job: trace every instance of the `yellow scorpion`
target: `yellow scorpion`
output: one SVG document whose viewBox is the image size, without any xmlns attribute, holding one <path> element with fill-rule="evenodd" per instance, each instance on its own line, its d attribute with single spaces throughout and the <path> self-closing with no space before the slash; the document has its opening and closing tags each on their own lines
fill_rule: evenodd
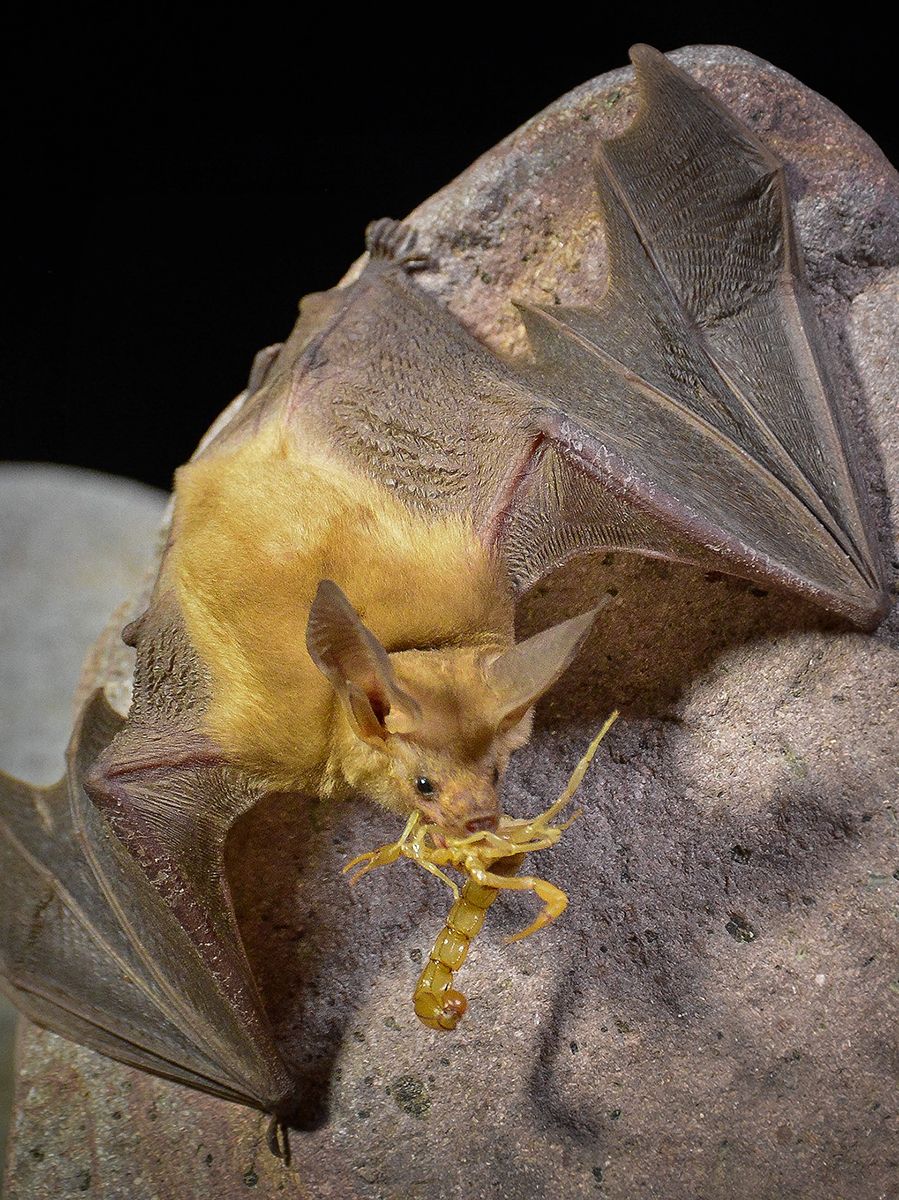
<svg viewBox="0 0 899 1200">
<path fill-rule="evenodd" d="M 455 899 L 412 997 L 416 1014 L 424 1024 L 436 1029 L 454 1030 L 467 1008 L 466 997 L 452 987 L 454 975 L 465 960 L 471 942 L 482 927 L 487 910 L 501 889 L 531 890 L 543 901 L 544 907 L 529 926 L 504 940 L 509 943 L 527 937 L 561 915 L 569 903 L 566 893 L 543 878 L 515 875 L 526 854 L 552 847 L 580 813 L 579 809 L 562 824 L 550 824 L 575 795 L 598 747 L 620 713 L 616 709 L 606 721 L 575 768 L 562 794 L 549 809 L 531 819 L 516 819 L 503 814 L 496 831 L 483 831 L 461 838 L 447 836 L 437 825 L 427 823 L 417 810 L 410 817 L 399 840 L 354 858 L 344 869 L 345 873 L 356 869 L 350 881 L 353 885 L 368 871 L 397 861 L 402 855 L 412 860 L 448 885 Z M 449 865 L 468 877 L 461 889 L 440 869 Z"/>
</svg>

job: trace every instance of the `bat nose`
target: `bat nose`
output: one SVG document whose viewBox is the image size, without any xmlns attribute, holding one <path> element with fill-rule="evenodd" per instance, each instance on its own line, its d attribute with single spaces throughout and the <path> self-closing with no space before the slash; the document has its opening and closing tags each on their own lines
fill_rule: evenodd
<svg viewBox="0 0 899 1200">
<path fill-rule="evenodd" d="M 466 822 L 465 828 L 467 832 L 472 834 L 483 831 L 491 831 L 496 829 L 498 824 L 498 814 L 491 813 L 473 818 Z"/>
</svg>

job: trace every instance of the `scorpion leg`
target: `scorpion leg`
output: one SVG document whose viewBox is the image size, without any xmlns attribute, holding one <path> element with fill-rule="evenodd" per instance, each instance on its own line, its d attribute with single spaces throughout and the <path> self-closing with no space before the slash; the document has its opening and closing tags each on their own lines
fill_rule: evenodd
<svg viewBox="0 0 899 1200">
<path fill-rule="evenodd" d="M 394 843 L 385 844 L 373 851 L 364 853 L 358 856 L 345 865 L 342 873 L 346 874 L 359 864 L 364 864 L 354 873 L 349 882 L 353 885 L 368 872 L 378 867 L 385 866 L 397 861 L 401 854 L 405 853 L 407 844 L 420 819 L 420 814 L 416 811 L 410 817 L 399 840 Z"/>
<path fill-rule="evenodd" d="M 543 832 L 552 820 L 572 799 L 584 777 L 601 742 L 619 716 L 619 710 L 615 710 L 605 722 L 574 769 L 565 788 L 557 801 L 541 814 L 526 824 L 525 828 L 529 833 L 533 830 Z M 580 813 L 575 812 L 565 824 L 554 827 L 562 833 Z"/>
<path fill-rule="evenodd" d="M 477 845 L 488 845 L 503 849 L 509 850 L 509 840 L 501 835 L 488 830 L 484 830 L 464 837 L 452 839 L 455 847 L 467 849 Z"/>
<path fill-rule="evenodd" d="M 533 853 L 554 846 L 558 840 L 560 835 L 580 813 L 580 809 L 568 822 L 561 826 L 550 827 L 539 834 L 532 829 L 533 822 L 513 832 L 509 839 L 510 844 L 515 847 L 515 852 L 521 854 Z"/>
<path fill-rule="evenodd" d="M 404 854 L 448 886 L 453 894 L 455 900 L 458 900 L 460 896 L 458 885 L 435 864 L 427 859 L 419 857 L 413 853 L 404 850 Z"/>
<path fill-rule="evenodd" d="M 562 890 L 545 880 L 531 876 L 502 875 L 485 869 L 476 861 L 466 861 L 466 870 L 475 881 L 483 886 L 499 889 L 524 890 L 533 891 L 543 902 L 544 906 L 532 923 L 523 930 L 504 939 L 508 943 L 520 940 L 534 933 L 561 915 L 568 905 L 568 897 Z"/>
<path fill-rule="evenodd" d="M 458 901 L 460 897 L 460 891 L 456 883 L 440 869 L 438 865 L 429 856 L 431 852 L 425 844 L 424 839 L 428 831 L 426 827 L 421 827 L 416 831 L 414 836 L 403 845 L 400 852 L 426 870 L 447 885 L 453 894 L 454 900 Z"/>
</svg>

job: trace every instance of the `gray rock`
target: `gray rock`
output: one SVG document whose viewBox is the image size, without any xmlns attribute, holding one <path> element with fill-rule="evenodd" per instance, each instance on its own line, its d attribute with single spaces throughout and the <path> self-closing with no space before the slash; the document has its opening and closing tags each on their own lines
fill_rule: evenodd
<svg viewBox="0 0 899 1200">
<path fill-rule="evenodd" d="M 72 468 L 27 464 L 0 464 L 0 562 L 2 566 L 0 621 L 4 687 L 0 691 L 0 742 L 4 770 L 41 785 L 55 782 L 61 774 L 63 753 L 72 727 L 73 702 L 84 659 L 108 623 L 111 612 L 130 600 L 150 566 L 165 501 L 164 494 L 137 483 Z"/>
<path fill-rule="evenodd" d="M 577 667 L 541 708 L 536 736 L 514 765 L 505 801 L 513 813 L 538 812 L 557 794 L 594 729 L 614 703 L 629 705 L 582 788 L 583 815 L 556 850 L 537 859 L 534 868 L 570 893 L 571 907 L 556 925 L 513 947 L 501 940 L 528 920 L 532 900 L 502 897 L 459 978 L 472 1007 L 455 1034 L 428 1032 L 413 1017 L 409 994 L 449 900 L 439 883 L 406 864 L 375 873 L 351 893 L 338 873 L 348 856 L 396 835 L 391 819 L 362 805 L 328 809 L 274 796 L 238 826 L 229 846 L 229 870 L 244 937 L 279 1035 L 310 1089 L 305 1129 L 293 1135 L 293 1168 L 283 1167 L 264 1149 L 265 1118 L 122 1067 L 34 1028 L 23 1039 L 10 1195 L 128 1197 L 274 1196 L 282 1191 L 359 1198 L 650 1196 L 739 1200 L 847 1195 L 866 1200 L 889 1194 L 895 1174 L 895 906 L 899 897 L 895 734 L 898 663 L 896 611 L 872 637 L 857 634 L 789 598 L 694 570 L 616 555 L 580 562 L 538 588 L 521 611 L 523 631 L 580 609 L 585 591 L 615 587 L 621 595 Z M 838 110 L 782 72 L 740 51 L 705 46 L 674 56 L 750 123 L 785 160 L 816 301 L 835 355 L 842 404 L 859 437 L 863 471 L 888 555 L 896 559 L 887 497 L 896 484 L 895 267 L 899 259 L 899 182 L 875 145 Z M 529 123 L 412 215 L 425 243 L 441 258 L 440 274 L 423 277 L 480 336 L 514 352 L 521 336 L 507 296 L 586 302 L 603 283 L 604 248 L 586 193 L 591 139 L 621 129 L 634 111 L 632 76 L 621 70 L 584 85 Z"/>
<path fill-rule="evenodd" d="M 72 727 L 73 699 L 85 657 L 109 620 L 109 613 L 132 598 L 150 562 L 165 499 L 164 495 L 135 483 L 69 468 L 27 464 L 0 464 L 0 673 L 0 767 L 37 784 L 50 784 L 61 776 L 64 750 Z M 11 1006 L 0 996 L 0 1153 L 5 1143 L 13 1027 Z"/>
</svg>

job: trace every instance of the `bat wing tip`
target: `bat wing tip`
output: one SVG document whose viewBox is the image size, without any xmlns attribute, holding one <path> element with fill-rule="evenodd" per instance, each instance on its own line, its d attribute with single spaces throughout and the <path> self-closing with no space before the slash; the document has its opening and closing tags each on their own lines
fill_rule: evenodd
<svg viewBox="0 0 899 1200">
<path fill-rule="evenodd" d="M 870 633 L 877 629 L 891 611 L 893 602 L 891 593 L 884 587 L 878 591 L 869 593 L 867 598 L 868 603 L 864 607 L 859 609 L 859 614 L 856 622 L 861 630 Z"/>
</svg>

